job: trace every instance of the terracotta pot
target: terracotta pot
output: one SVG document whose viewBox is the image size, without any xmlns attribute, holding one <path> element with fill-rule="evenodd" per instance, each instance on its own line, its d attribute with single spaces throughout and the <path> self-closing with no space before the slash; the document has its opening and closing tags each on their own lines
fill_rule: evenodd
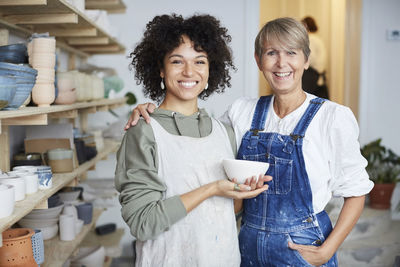
<svg viewBox="0 0 400 267">
<path fill-rule="evenodd" d="M 392 183 L 394 184 L 375 184 L 373 188 L 369 194 L 370 202 L 370 207 L 376 209 L 389 209 L 390 207 L 391 197 L 396 184 Z"/>
<path fill-rule="evenodd" d="M 21 267 L 32 266 L 37 266 L 36 262 L 33 255 L 32 245 L 31 238 L 34 234 L 34 230 L 27 228 L 16 228 L 14 229 L 8 229 L 2 233 L 3 245 L 0 249 L 0 267 L 21 266 Z"/>
</svg>

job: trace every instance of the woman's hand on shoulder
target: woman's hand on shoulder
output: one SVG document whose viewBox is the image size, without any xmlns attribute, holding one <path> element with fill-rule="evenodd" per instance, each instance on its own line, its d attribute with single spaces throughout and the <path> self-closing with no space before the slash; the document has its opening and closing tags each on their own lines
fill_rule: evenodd
<svg viewBox="0 0 400 267">
<path fill-rule="evenodd" d="M 125 131 L 129 129 L 131 127 L 136 125 L 140 118 L 141 115 L 147 123 L 150 123 L 150 117 L 149 113 L 155 112 L 154 111 L 156 107 L 153 103 L 148 103 L 150 102 L 143 104 L 141 104 L 137 105 L 133 110 L 124 129 Z"/>
<path fill-rule="evenodd" d="M 238 184 L 236 180 L 234 179 L 231 181 L 225 179 L 223 180 L 216 181 L 217 191 L 216 195 L 224 197 L 227 197 L 235 199 L 246 199 L 253 198 L 257 196 L 268 189 L 268 185 L 263 183 L 272 180 L 272 176 L 260 175 L 257 182 L 256 176 L 246 179 L 246 182 L 243 184 Z"/>
</svg>

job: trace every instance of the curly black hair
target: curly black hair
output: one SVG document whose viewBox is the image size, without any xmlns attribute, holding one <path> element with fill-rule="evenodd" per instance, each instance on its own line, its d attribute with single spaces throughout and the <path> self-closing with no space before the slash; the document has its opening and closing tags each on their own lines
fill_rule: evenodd
<svg viewBox="0 0 400 267">
<path fill-rule="evenodd" d="M 163 67 L 163 62 L 165 55 L 177 48 L 182 42 L 182 36 L 185 35 L 194 43 L 194 48 L 197 52 L 202 51 L 207 52 L 209 64 L 209 70 L 208 89 L 203 91 L 199 96 L 200 99 L 205 99 L 214 92 L 220 93 L 224 92 L 226 86 L 231 88 L 230 79 L 231 81 L 230 70 L 236 70 L 233 63 L 231 49 L 227 46 L 231 40 L 231 36 L 227 33 L 227 29 L 221 26 L 219 21 L 215 17 L 208 15 L 194 15 L 185 19 L 182 16 L 176 14 L 164 15 L 154 17 L 147 25 L 143 38 L 130 55 L 132 59 L 130 66 L 135 69 L 135 78 L 138 85 L 143 83 L 144 87 L 143 91 L 146 96 L 159 103 L 165 98 L 165 90 L 162 90 L 160 86 L 161 80 L 160 71 Z"/>
</svg>

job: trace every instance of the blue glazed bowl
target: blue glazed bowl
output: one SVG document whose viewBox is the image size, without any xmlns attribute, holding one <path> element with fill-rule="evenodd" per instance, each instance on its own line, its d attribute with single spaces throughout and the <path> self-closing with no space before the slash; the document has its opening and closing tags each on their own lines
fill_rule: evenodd
<svg viewBox="0 0 400 267">
<path fill-rule="evenodd" d="M 31 78 L 34 77 L 34 79 L 37 75 L 37 70 L 21 64 L 16 64 L 4 62 L 0 62 L 0 75 L 11 75 L 21 77 Z"/>
<path fill-rule="evenodd" d="M 4 62 L 13 63 L 17 64 L 28 63 L 28 59 L 27 55 L 23 52 L 17 51 L 0 51 L 0 62 Z"/>
<path fill-rule="evenodd" d="M 9 76 L 1 76 L 0 74 L 0 110 L 6 107 L 7 107 L 14 97 L 16 92 L 16 87 L 15 77 Z"/>
<path fill-rule="evenodd" d="M 7 107 L 3 108 L 6 110 L 14 110 L 19 108 L 25 101 L 29 96 L 35 83 L 34 82 L 32 83 L 17 83 L 16 86 L 16 91 L 14 96 L 10 103 L 9 103 Z"/>
</svg>

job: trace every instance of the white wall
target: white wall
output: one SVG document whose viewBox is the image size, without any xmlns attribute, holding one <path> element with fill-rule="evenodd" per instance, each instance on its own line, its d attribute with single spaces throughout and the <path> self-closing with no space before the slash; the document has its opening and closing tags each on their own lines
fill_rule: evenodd
<svg viewBox="0 0 400 267">
<path fill-rule="evenodd" d="M 363 0 L 363 20 L 361 61 L 360 94 L 360 110 L 359 114 L 360 130 L 360 137 L 361 143 L 365 143 L 381 137 L 384 144 L 392 148 L 396 153 L 400 154 L 400 143 L 399 139 L 400 121 L 400 82 L 399 78 L 400 70 L 400 41 L 388 41 L 386 38 L 386 29 L 395 29 L 400 30 L 400 0 Z"/>
<path fill-rule="evenodd" d="M 127 57 L 137 43 L 141 40 L 146 24 L 156 15 L 175 13 L 180 14 L 186 17 L 198 13 L 207 13 L 213 15 L 218 18 L 221 22 L 229 31 L 232 37 L 231 47 L 233 51 L 235 67 L 239 70 L 232 75 L 232 87 L 227 89 L 225 94 L 212 96 L 205 102 L 201 102 L 200 106 L 205 107 L 213 115 L 218 116 L 222 114 L 230 103 L 237 98 L 244 95 L 256 97 L 258 92 L 258 84 L 257 67 L 253 58 L 253 41 L 258 31 L 258 21 L 259 17 L 258 12 L 259 2 L 254 0 L 250 1 L 242 0 L 218 1 L 213 0 L 193 1 L 189 3 L 185 0 L 151 0 L 153 1 L 125 0 L 127 10 L 125 14 L 117 14 L 109 16 L 111 25 L 119 31 L 119 35 L 118 40 L 127 47 L 124 55 L 102 55 L 91 57 L 89 62 L 99 66 L 111 67 L 116 69 L 121 78 L 125 81 L 126 89 L 121 93 L 122 95 L 129 91 L 133 92 L 138 98 L 140 102 L 149 101 L 143 97 L 141 86 L 136 85 L 133 72 L 128 69 L 130 61 Z"/>
</svg>

